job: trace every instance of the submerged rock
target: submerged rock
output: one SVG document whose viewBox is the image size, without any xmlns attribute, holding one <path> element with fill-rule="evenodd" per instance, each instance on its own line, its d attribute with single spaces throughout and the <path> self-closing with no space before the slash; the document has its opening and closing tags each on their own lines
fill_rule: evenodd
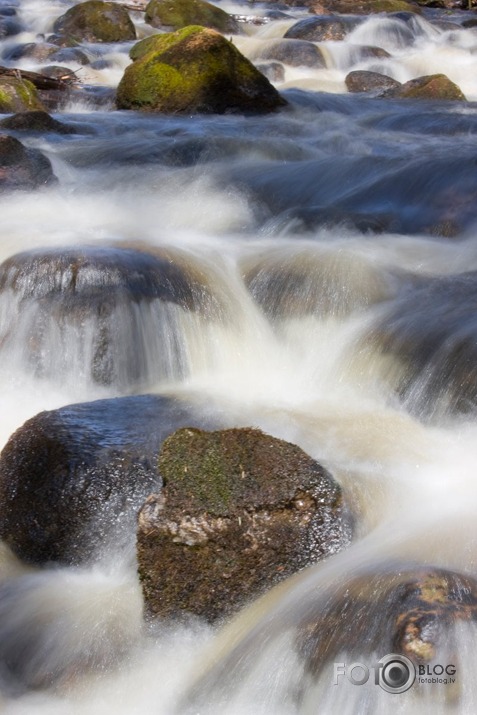
<svg viewBox="0 0 477 715">
<path fill-rule="evenodd" d="M 411 99 L 445 100 L 460 101 L 466 101 L 466 98 L 458 86 L 453 82 L 444 74 L 434 74 L 436 75 L 423 76 L 409 81 L 396 88 L 389 90 L 385 96 L 398 98 Z"/>
<path fill-rule="evenodd" d="M 49 159 L 36 149 L 27 148 L 16 138 L 0 134 L 0 192 L 16 189 L 34 189 L 54 183 L 56 179 Z"/>
<path fill-rule="evenodd" d="M 253 56 L 254 61 L 258 59 L 263 60 L 273 60 L 285 63 L 291 66 L 304 66 L 316 68 L 326 67 L 326 61 L 320 49 L 314 43 L 303 40 L 287 39 L 283 39 L 270 42 L 263 45 L 257 54 Z"/>
<path fill-rule="evenodd" d="M 247 602 L 298 570 L 341 549 L 349 543 L 351 528 L 340 487 L 322 467 L 298 447 L 253 429 L 238 429 L 210 432 L 187 428 L 178 431 L 164 442 L 159 459 L 159 468 L 165 484 L 161 494 L 151 494 L 140 511 L 137 548 L 139 572 L 148 615 L 172 618 L 185 613 L 197 615 L 210 621 L 229 616 Z"/>
<path fill-rule="evenodd" d="M 104 2 L 100 0 L 89 0 L 76 4 L 54 22 L 54 32 L 66 35 L 78 41 L 95 42 L 124 42 L 136 39 L 136 31 L 133 23 L 126 8 L 114 2 Z"/>
<path fill-rule="evenodd" d="M 199 265 L 190 263 L 180 252 L 158 252 L 154 254 L 134 249 L 111 247 L 69 247 L 33 250 L 12 256 L 0 266 L 0 304 L 5 306 L 0 328 L 2 358 L 40 376 L 62 381 L 73 375 L 75 382 L 96 383 L 129 389 L 134 385 L 143 387 L 166 376 L 178 376 L 186 372 L 180 316 L 193 311 L 212 319 L 221 317 L 221 306 L 215 298 Z"/>
<path fill-rule="evenodd" d="M 193 407 L 177 400 L 159 396 L 141 395 L 72 405 L 36 415 L 14 433 L 0 455 L 0 535 L 18 556 L 28 562 L 39 564 L 54 562 L 65 564 L 78 564 L 97 559 L 106 551 L 132 546 L 134 542 L 137 512 L 147 495 L 161 487 L 161 481 L 157 466 L 158 453 L 163 439 L 177 428 L 186 425 L 209 426 L 211 421 L 197 415 Z"/>
<path fill-rule="evenodd" d="M 366 662 L 364 656 L 384 656 L 389 653 L 401 654 L 409 658 L 415 665 L 439 663 L 445 666 L 451 662 L 457 671 L 463 655 L 459 653 L 454 629 L 464 622 L 477 622 L 477 582 L 474 578 L 441 568 L 425 567 L 408 568 L 394 571 L 371 573 L 345 580 L 341 586 L 335 587 L 333 595 L 323 599 L 317 599 L 314 611 L 309 609 L 306 619 L 299 625 L 298 649 L 305 661 L 307 671 L 317 677 L 345 652 L 349 661 Z"/>
<path fill-rule="evenodd" d="M 148 38 L 148 45 L 143 45 L 131 55 L 137 58 L 126 70 L 118 86 L 116 102 L 119 109 L 138 109 L 171 113 L 269 112 L 285 105 L 285 101 L 265 77 L 237 50 L 235 46 L 216 31 L 196 26 L 191 26 L 179 31 Z"/>
<path fill-rule="evenodd" d="M 396 391 L 412 410 L 425 415 L 449 411 L 468 412 L 477 407 L 477 329 L 475 318 L 477 307 L 477 273 L 470 272 L 461 275 L 441 277 L 420 281 L 389 309 L 367 340 L 372 349 L 378 348 L 384 355 L 392 355 L 394 359 L 389 368 L 389 378 Z"/>
<path fill-rule="evenodd" d="M 4 76 L 0 76 L 0 113 L 10 113 L 35 110 L 44 110 L 44 107 L 38 95 L 37 90 L 33 84 L 27 80 L 20 78 Z"/>
<path fill-rule="evenodd" d="M 222 9 L 203 0 L 175 0 L 171 2 L 167 0 L 150 0 L 145 10 L 145 22 L 157 28 L 169 27 L 176 30 L 191 25 L 198 25 L 216 30 L 222 33 L 232 33 L 236 34 L 240 32 L 240 26 L 238 22 Z"/>
</svg>

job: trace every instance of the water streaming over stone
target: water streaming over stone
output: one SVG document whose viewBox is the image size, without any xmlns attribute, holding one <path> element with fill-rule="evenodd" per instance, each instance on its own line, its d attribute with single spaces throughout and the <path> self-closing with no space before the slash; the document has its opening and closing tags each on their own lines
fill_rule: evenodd
<svg viewBox="0 0 477 715">
<path fill-rule="evenodd" d="M 464 13 L 355 17 L 343 39 L 313 42 L 306 64 L 285 61 L 279 41 L 307 12 L 292 7 L 278 20 L 266 5 L 222 4 L 236 15 L 262 15 L 263 24 L 245 24 L 233 43 L 257 64 L 280 62 L 276 83 L 289 105 L 271 116 L 173 116 L 114 111 L 114 90 L 127 64 L 131 43 L 82 46 L 89 63 L 68 52 L 59 64 L 74 72 L 83 85 L 54 116 L 74 131 L 64 134 L 8 129 L 8 133 L 47 156 L 59 181 L 43 188 L 0 194 L 0 439 L 2 446 L 19 426 L 39 412 L 78 403 L 60 414 L 79 419 L 78 444 L 94 438 L 96 452 L 116 449 L 118 436 L 131 427 L 145 452 L 150 438 L 140 419 L 160 404 L 163 434 L 183 425 L 253 426 L 300 446 L 338 479 L 353 506 L 357 527 L 352 546 L 279 585 L 220 631 L 199 621 L 145 625 L 131 539 L 105 542 L 91 564 L 33 566 L 19 561 L 4 544 L 0 556 L 0 712 L 10 715 L 250 714 L 277 715 L 476 712 L 475 619 L 465 616 L 450 628 L 439 656 L 457 664 L 457 686 L 417 684 L 401 696 L 387 693 L 371 681 L 359 688 L 345 679 L 333 685 L 333 662 L 359 661 L 371 665 L 384 656 L 386 597 L 418 568 L 447 569 L 476 576 L 476 278 L 477 274 L 476 69 L 477 29 L 463 26 Z M 443 71 L 467 95 L 468 103 L 389 99 L 346 93 L 345 76 L 354 69 L 381 72 L 400 82 Z M 0 65 L 36 72 L 51 63 L 21 50 L 50 34 L 54 20 L 74 3 L 63 0 L 22 0 L 1 3 L 15 8 L 22 32 L 0 39 Z M 90 411 L 79 403 L 146 394 L 129 414 L 119 402 L 107 427 L 101 401 Z M 303 633 L 318 614 L 329 614 L 330 643 L 310 646 Z M 141 12 L 131 12 L 139 37 L 152 33 Z M 351 613 L 340 621 L 335 612 Z"/>
</svg>

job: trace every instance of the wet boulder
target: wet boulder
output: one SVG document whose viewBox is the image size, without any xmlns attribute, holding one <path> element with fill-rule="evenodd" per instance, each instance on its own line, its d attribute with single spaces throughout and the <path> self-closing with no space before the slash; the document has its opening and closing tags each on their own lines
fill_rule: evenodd
<svg viewBox="0 0 477 715">
<path fill-rule="evenodd" d="M 231 33 L 236 34 L 241 31 L 239 23 L 222 9 L 203 0 L 175 0 L 171 2 L 167 0 L 150 0 L 145 11 L 145 22 L 157 28 L 180 29 L 190 25 L 198 25 L 214 29 L 222 33 Z"/>
<path fill-rule="evenodd" d="M 112 2 L 104 2 L 100 0 L 88 0 L 85 2 L 79 3 L 70 8 L 67 12 L 58 18 L 54 24 L 54 32 L 70 37 L 77 41 L 114 43 L 131 41 L 136 39 L 136 33 L 134 25 L 126 8 L 119 4 Z"/>
<path fill-rule="evenodd" d="M 261 47 L 257 55 L 252 56 L 253 61 L 260 60 L 271 60 L 280 62 L 293 66 L 305 66 L 315 68 L 319 68 L 326 67 L 326 62 L 321 50 L 314 43 L 303 40 L 284 39 L 270 42 Z"/>
<path fill-rule="evenodd" d="M 392 13 L 403 12 L 417 14 L 422 13 L 418 3 L 406 0 L 310 0 L 308 4 L 315 13 L 326 13 L 366 15 L 380 13 Z"/>
<path fill-rule="evenodd" d="M 453 82 L 444 74 L 436 74 L 416 78 L 405 83 L 398 87 L 388 90 L 385 96 L 406 99 L 448 100 L 454 101 L 466 101 L 466 98 L 458 86 Z"/>
<path fill-rule="evenodd" d="M 164 252 L 151 253 L 130 248 L 106 247 L 34 249 L 12 256 L 0 265 L 0 303 L 4 317 L 0 325 L 1 346 L 0 355 L 3 365 L 14 364 L 35 375 L 61 382 L 73 379 L 75 384 L 111 386 L 115 390 L 144 389 L 162 378 L 185 375 L 187 368 L 182 321 L 184 315 L 205 316 L 209 319 L 220 318 L 221 306 L 214 296 L 200 265 L 191 263 L 178 252 Z"/>
<path fill-rule="evenodd" d="M 8 76 L 4 76 L 0 73 L 0 113 L 10 113 L 34 110 L 44 110 L 44 107 L 38 95 L 37 89 L 31 82 L 23 78 Z"/>
<path fill-rule="evenodd" d="M 360 70 L 356 70 L 349 73 L 345 78 L 345 83 L 348 91 L 352 93 L 367 92 L 371 92 L 376 95 L 380 95 L 389 90 L 394 90 L 401 87 L 401 83 L 386 75 L 375 72 Z"/>
<path fill-rule="evenodd" d="M 42 133 L 71 134 L 77 133 L 74 128 L 55 119 L 46 112 L 42 111 L 31 111 L 14 114 L 0 121 L 0 128 L 6 129 L 19 132 Z"/>
<path fill-rule="evenodd" d="M 379 657 L 394 653 L 408 657 L 414 666 L 451 663 L 457 671 L 463 654 L 459 652 L 456 630 L 466 623 L 477 623 L 477 581 L 470 576 L 441 568 L 403 566 L 399 569 L 370 572 L 344 580 L 341 585 L 334 584 L 333 595 L 327 592 L 325 596 L 317 599 L 314 608 L 308 608 L 307 619 L 302 621 L 298 629 L 298 650 L 304 659 L 307 671 L 317 677 L 345 652 L 349 661 L 369 662 L 370 656 Z M 447 694 L 455 697 L 455 691 Z"/>
<path fill-rule="evenodd" d="M 444 412 L 469 412 L 477 408 L 477 327 L 475 319 L 477 308 L 477 273 L 471 272 L 455 276 L 421 279 L 396 302 L 392 304 L 367 339 L 367 343 L 373 350 L 377 349 L 385 356 L 393 358 L 392 362 L 386 361 L 387 367 L 384 374 L 398 394 L 412 411 L 430 416 Z"/>
<path fill-rule="evenodd" d="M 56 181 L 50 161 L 40 151 L 24 147 L 20 141 L 13 137 L 0 133 L 0 192 L 16 189 L 28 190 L 50 185 Z"/>
<path fill-rule="evenodd" d="M 327 15 L 317 16 L 307 17 L 297 22 L 288 29 L 284 36 L 286 38 L 305 40 L 311 42 L 340 41 L 364 20 L 360 17 L 348 17 L 326 16 Z"/>
<path fill-rule="evenodd" d="M 350 542 L 351 526 L 340 487 L 328 472 L 298 447 L 253 429 L 237 429 L 209 432 L 186 428 L 175 433 L 164 442 L 159 457 L 159 469 L 164 481 L 163 492 L 149 496 L 140 512 L 137 547 L 139 573 L 143 589 L 147 614 L 152 617 L 172 618 L 188 613 L 213 621 L 229 616 L 250 600 L 293 573 L 322 558 L 338 551 Z"/>
<path fill-rule="evenodd" d="M 134 546 L 137 512 L 147 495 L 162 486 L 157 464 L 159 448 L 165 437 L 179 427 L 186 425 L 204 426 L 214 423 L 204 417 L 199 418 L 192 405 L 170 398 L 154 395 L 141 395 L 72 405 L 56 410 L 40 413 L 29 420 L 12 435 L 0 455 L 0 534 L 16 555 L 29 563 L 42 564 L 52 562 L 64 564 L 79 564 L 100 558 L 106 552 Z"/>
<path fill-rule="evenodd" d="M 285 81 L 285 69 L 283 65 L 279 62 L 268 62 L 262 63 L 260 62 L 256 64 L 257 69 L 273 83 L 279 83 Z"/>
<path fill-rule="evenodd" d="M 271 112 L 287 103 L 271 84 L 235 46 L 216 31 L 196 26 L 191 26 L 176 32 L 156 36 L 148 51 L 127 67 L 118 87 L 116 101 L 119 109 L 138 109 L 174 113 Z"/>
</svg>

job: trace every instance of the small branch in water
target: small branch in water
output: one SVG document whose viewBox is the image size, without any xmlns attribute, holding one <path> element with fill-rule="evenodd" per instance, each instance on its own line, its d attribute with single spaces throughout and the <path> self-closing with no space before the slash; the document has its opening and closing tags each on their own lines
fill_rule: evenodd
<svg viewBox="0 0 477 715">
<path fill-rule="evenodd" d="M 68 78 L 55 78 L 40 74 L 35 72 L 0 66 L 0 77 L 5 76 L 13 77 L 22 80 L 28 80 L 38 89 L 50 90 L 54 89 L 61 90 L 66 90 L 71 86 L 72 80 Z"/>
</svg>

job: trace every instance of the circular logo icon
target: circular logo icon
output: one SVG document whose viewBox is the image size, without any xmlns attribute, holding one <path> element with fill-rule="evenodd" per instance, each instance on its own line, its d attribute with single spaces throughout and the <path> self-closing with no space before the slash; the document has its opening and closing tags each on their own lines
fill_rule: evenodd
<svg viewBox="0 0 477 715">
<path fill-rule="evenodd" d="M 412 687 L 416 677 L 416 672 L 415 667 L 411 660 L 404 656 L 396 654 L 389 654 L 378 660 L 379 672 L 379 686 L 387 692 L 398 694 L 406 691 Z"/>
</svg>

